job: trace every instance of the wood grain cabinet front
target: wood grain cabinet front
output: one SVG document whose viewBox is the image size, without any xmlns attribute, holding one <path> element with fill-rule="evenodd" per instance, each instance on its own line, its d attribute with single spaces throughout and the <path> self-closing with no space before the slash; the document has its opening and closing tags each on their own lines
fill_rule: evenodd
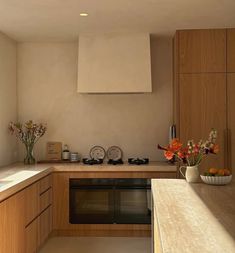
<svg viewBox="0 0 235 253">
<path fill-rule="evenodd" d="M 25 235 L 24 231 L 25 227 L 24 220 L 23 218 L 25 213 L 24 200 L 25 195 L 24 194 L 24 190 L 18 193 L 0 203 L 0 253 L 25 253 Z"/>
<path fill-rule="evenodd" d="M 35 220 L 26 227 L 25 232 L 26 244 L 25 242 L 26 248 L 26 253 L 36 253 L 38 248 L 38 234 L 39 218 L 36 218 Z"/>
<path fill-rule="evenodd" d="M 49 236 L 52 230 L 52 209 L 50 205 L 39 217 L 38 234 L 38 247 L 41 247 L 45 242 Z"/>
<path fill-rule="evenodd" d="M 227 29 L 227 72 L 231 73 L 231 72 L 235 73 L 235 28 L 231 29 Z"/>
<path fill-rule="evenodd" d="M 182 73 L 226 73 L 226 29 L 204 29 L 202 30 L 186 30 L 178 31 L 178 37 L 179 53 L 178 57 L 179 67 L 179 72 Z"/>
<path fill-rule="evenodd" d="M 39 248 L 41 247 L 48 237 L 51 231 L 52 227 L 51 204 L 52 206 L 52 186 L 51 175 L 49 175 L 36 182 L 28 187 L 24 190 L 25 194 L 25 202 L 26 218 L 25 237 L 26 253 L 36 253 Z"/>
<path fill-rule="evenodd" d="M 229 166 L 233 171 L 234 173 L 235 169 L 235 73 L 229 73 L 227 74 L 228 98 L 228 140 L 229 160 Z"/>
</svg>

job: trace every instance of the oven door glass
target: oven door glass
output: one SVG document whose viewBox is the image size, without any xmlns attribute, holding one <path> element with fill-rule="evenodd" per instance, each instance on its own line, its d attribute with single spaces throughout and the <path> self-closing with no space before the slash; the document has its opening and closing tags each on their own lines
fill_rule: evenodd
<svg viewBox="0 0 235 253">
<path fill-rule="evenodd" d="M 113 189 L 103 187 L 99 187 L 99 189 L 94 188 L 90 189 L 86 189 L 80 188 L 70 189 L 70 223 L 75 224 L 109 224 L 114 222 L 114 193 Z"/>
<path fill-rule="evenodd" d="M 148 189 L 141 188 L 137 189 L 129 188 L 131 189 L 117 188 L 115 194 L 115 219 L 116 223 L 121 224 L 150 224 L 151 222 L 151 205 L 150 200 L 151 202 L 150 194 L 151 196 L 151 191 Z"/>
</svg>

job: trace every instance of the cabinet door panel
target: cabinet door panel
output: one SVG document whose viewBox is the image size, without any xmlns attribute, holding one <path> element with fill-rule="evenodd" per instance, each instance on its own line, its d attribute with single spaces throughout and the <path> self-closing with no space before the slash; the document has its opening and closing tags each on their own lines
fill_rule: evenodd
<svg viewBox="0 0 235 253">
<path fill-rule="evenodd" d="M 0 203 L 0 253 L 25 253 L 25 236 L 24 232 L 25 228 L 24 223 L 24 219 L 21 218 L 24 217 L 24 195 L 23 190 L 8 199 Z"/>
<path fill-rule="evenodd" d="M 228 29 L 227 32 L 227 72 L 235 72 L 235 29 Z"/>
<path fill-rule="evenodd" d="M 218 130 L 218 142 L 220 146 L 220 151 L 218 155 L 209 155 L 205 160 L 203 168 L 208 168 L 209 166 L 224 167 L 225 165 L 225 148 L 227 144 L 226 137 L 226 118 L 226 74 L 180 74 L 180 79 L 180 138 L 185 142 L 192 139 L 196 141 L 207 138 L 212 127 Z"/>
<path fill-rule="evenodd" d="M 38 230 L 38 235 L 39 247 L 42 246 L 48 237 L 52 229 L 52 210 L 50 205 L 40 216 L 39 219 L 40 220 Z"/>
<path fill-rule="evenodd" d="M 37 217 L 32 223 L 27 226 L 25 230 L 26 238 L 26 253 L 35 253 L 37 252 L 38 240 L 38 223 L 39 221 Z"/>
<path fill-rule="evenodd" d="M 230 149 L 229 156 L 229 165 L 232 169 L 234 173 L 235 169 L 235 73 L 231 73 L 227 75 L 228 95 L 228 119 L 229 139 L 229 151 Z"/>
<path fill-rule="evenodd" d="M 191 30 L 179 31 L 179 69 L 180 73 L 197 73 L 214 72 L 226 72 L 226 29 L 212 29 L 210 30 Z"/>
</svg>

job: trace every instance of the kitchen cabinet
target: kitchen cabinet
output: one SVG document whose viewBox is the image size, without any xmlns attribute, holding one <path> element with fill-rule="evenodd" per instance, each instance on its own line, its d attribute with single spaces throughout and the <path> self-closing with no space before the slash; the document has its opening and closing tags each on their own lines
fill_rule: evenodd
<svg viewBox="0 0 235 253">
<path fill-rule="evenodd" d="M 227 29 L 227 72 L 235 72 L 235 28 L 231 29 Z"/>
<path fill-rule="evenodd" d="M 42 213 L 41 214 L 38 219 L 39 219 L 38 230 L 38 243 L 39 247 L 44 244 L 47 239 L 49 236 L 52 230 L 52 209 L 50 205 L 46 210 Z"/>
<path fill-rule="evenodd" d="M 36 253 L 38 249 L 45 241 L 48 237 L 52 229 L 52 216 L 51 207 L 52 203 L 51 192 L 52 185 L 51 184 L 51 175 L 50 175 L 34 183 L 0 203 L 0 253 Z"/>
<path fill-rule="evenodd" d="M 25 235 L 24 231 L 25 227 L 24 220 L 23 218 L 25 213 L 24 199 L 25 199 L 24 191 L 22 191 L 12 196 L 0 203 L 0 253 L 25 253 Z"/>
<path fill-rule="evenodd" d="M 26 225 L 25 231 L 26 237 L 26 253 L 35 253 L 47 239 L 51 231 L 52 227 L 51 206 L 52 202 L 51 191 L 52 186 L 51 175 L 45 177 L 39 181 L 33 184 L 25 189 L 25 193 Z"/>
<path fill-rule="evenodd" d="M 38 234 L 39 218 L 37 218 L 29 224 L 26 228 L 25 230 L 26 244 L 26 253 L 35 253 L 37 252 L 38 244 Z"/>
<path fill-rule="evenodd" d="M 227 58 L 226 49 L 227 41 L 226 39 L 227 29 L 206 29 L 204 30 L 185 30 L 177 31 L 174 38 L 173 67 L 174 75 L 174 104 L 174 124 L 176 124 L 177 136 L 185 143 L 192 138 L 196 141 L 207 138 L 211 128 L 218 129 L 218 142 L 220 146 L 220 152 L 216 155 L 209 155 L 201 165 L 201 170 L 207 169 L 212 166 L 219 167 L 224 167 L 228 165 L 228 143 L 227 106 L 227 81 L 226 66 Z"/>
<path fill-rule="evenodd" d="M 210 166 L 223 167 L 225 162 L 226 150 L 226 123 L 226 73 L 216 74 L 210 74 L 180 74 L 179 81 L 179 91 L 180 89 L 179 105 L 180 117 L 179 115 L 180 125 L 179 134 L 182 141 L 186 144 L 188 140 L 193 139 L 198 142 L 201 139 L 207 139 L 210 131 L 212 127 L 218 130 L 218 137 L 217 141 L 220 147 L 220 152 L 216 155 L 210 155 L 205 160 L 203 165 L 206 167 Z"/>
<path fill-rule="evenodd" d="M 36 218 L 39 212 L 39 182 L 37 182 L 27 187 L 24 192 L 25 196 L 25 207 L 26 211 L 25 216 L 25 226 L 26 226 Z"/>
<path fill-rule="evenodd" d="M 207 30 L 190 30 L 178 31 L 179 46 L 178 50 L 179 54 L 178 56 L 179 66 L 179 73 L 211 73 L 226 72 L 226 29 L 209 29 Z"/>
<path fill-rule="evenodd" d="M 227 80 L 228 90 L 227 95 L 228 93 L 228 131 L 229 139 L 228 143 L 229 155 L 229 167 L 231 167 L 235 172 L 235 73 L 228 73 L 227 76 Z"/>
</svg>

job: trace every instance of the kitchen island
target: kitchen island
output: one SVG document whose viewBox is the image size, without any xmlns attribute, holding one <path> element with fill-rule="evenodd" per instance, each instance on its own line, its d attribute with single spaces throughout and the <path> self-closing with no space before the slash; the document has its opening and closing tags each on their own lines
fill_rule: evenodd
<svg viewBox="0 0 235 253">
<path fill-rule="evenodd" d="M 183 180 L 178 179 L 174 180 L 170 179 L 153 179 L 152 182 L 154 216 L 154 231 L 153 236 L 154 252 L 163 253 L 196 253 L 200 252 L 207 253 L 231 253 L 235 252 L 235 183 L 234 181 L 228 185 L 224 186 L 217 186 L 207 185 L 202 183 L 190 184 Z"/>
</svg>

